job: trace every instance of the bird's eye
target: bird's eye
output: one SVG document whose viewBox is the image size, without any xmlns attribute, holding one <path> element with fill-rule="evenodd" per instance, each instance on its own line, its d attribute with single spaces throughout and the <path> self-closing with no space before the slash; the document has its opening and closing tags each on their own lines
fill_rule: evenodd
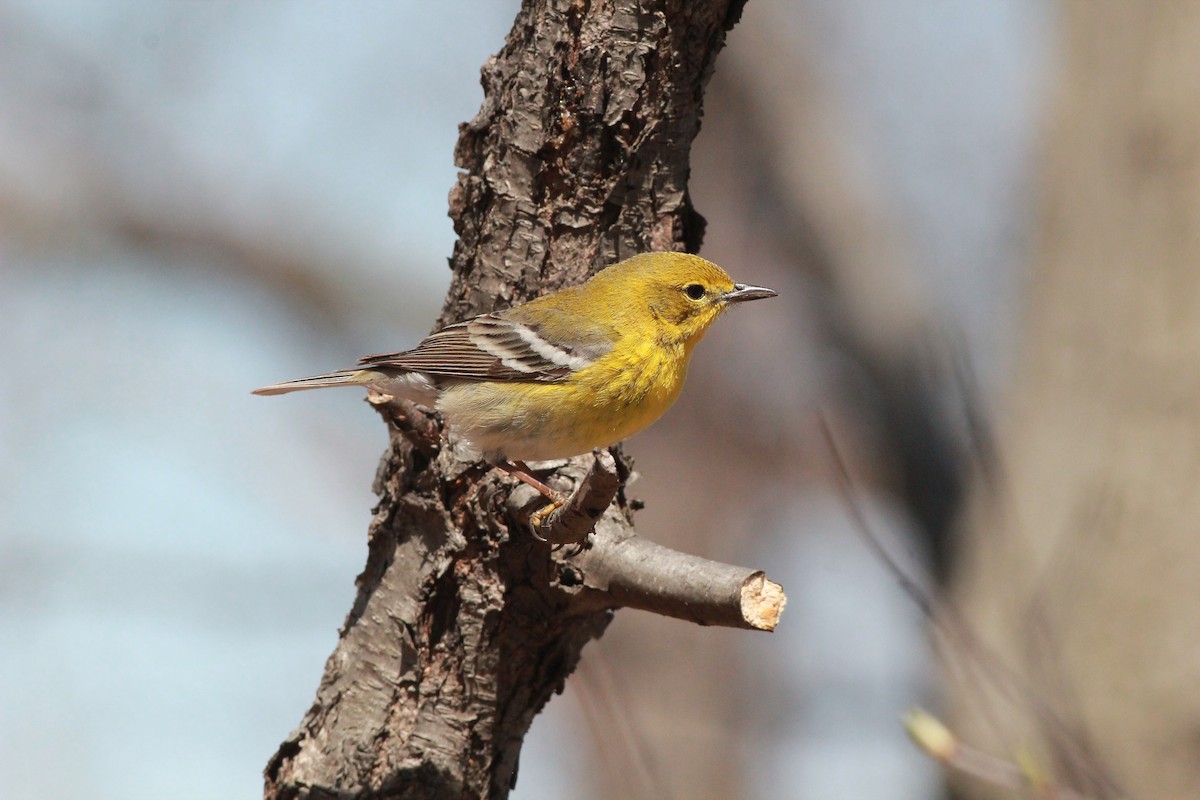
<svg viewBox="0 0 1200 800">
<path fill-rule="evenodd" d="M 694 283 L 686 286 L 684 290 L 688 297 L 693 300 L 701 300 L 705 295 L 705 288 L 702 284 Z"/>
</svg>

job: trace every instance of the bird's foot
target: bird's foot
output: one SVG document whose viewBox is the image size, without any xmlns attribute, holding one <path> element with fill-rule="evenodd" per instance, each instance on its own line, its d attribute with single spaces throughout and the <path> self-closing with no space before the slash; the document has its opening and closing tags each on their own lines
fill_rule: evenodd
<svg viewBox="0 0 1200 800">
<path fill-rule="evenodd" d="M 566 498 L 556 492 L 554 496 L 547 495 L 551 501 L 530 515 L 529 521 L 534 529 L 534 535 L 543 540 L 537 533 L 537 528 L 541 527 L 552 514 L 566 504 Z"/>
<path fill-rule="evenodd" d="M 548 504 L 531 514 L 529 520 L 534 530 L 534 536 L 540 540 L 547 541 L 537 533 L 537 528 L 541 527 L 552 514 L 566 504 L 567 498 L 534 476 L 528 466 L 523 461 L 501 461 L 495 465 L 502 470 L 535 489 L 549 500 Z"/>
</svg>

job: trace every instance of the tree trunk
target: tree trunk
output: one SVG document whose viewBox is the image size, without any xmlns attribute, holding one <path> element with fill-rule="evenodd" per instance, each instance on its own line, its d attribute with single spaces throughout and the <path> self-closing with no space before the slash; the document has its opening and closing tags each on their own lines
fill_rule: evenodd
<svg viewBox="0 0 1200 800">
<path fill-rule="evenodd" d="M 782 595 L 758 573 L 703 561 L 650 545 L 632 534 L 629 506 L 613 479 L 606 488 L 582 490 L 584 513 L 599 516 L 594 548 L 571 559 L 533 538 L 517 507 L 529 497 L 488 466 L 463 461 L 440 443 L 440 421 L 411 405 L 378 403 L 390 430 L 390 447 L 380 464 L 375 487 L 380 499 L 369 532 L 368 562 L 358 581 L 358 593 L 309 712 L 266 767 L 266 798 L 501 798 L 515 783 L 520 745 L 532 719 L 573 670 L 584 644 L 603 633 L 613 608 L 627 604 L 708 623 L 770 628 L 782 606 Z M 484 104 L 475 119 L 462 127 L 455 157 L 463 172 L 449 199 L 458 240 L 452 261 L 454 276 L 439 325 L 519 302 L 581 280 L 602 267 L 640 251 L 697 250 L 704 225 L 686 197 L 690 146 L 699 126 L 702 92 L 726 33 L 740 15 L 741 0 L 682 2 L 526 0 L 503 50 L 483 67 Z M 629 467 L 617 451 L 615 463 L 599 456 L 590 481 L 628 477 Z M 593 459 L 573 460 L 559 475 L 579 480 Z M 760 599 L 766 616 L 754 617 Z"/>
<path fill-rule="evenodd" d="M 959 583 L 959 598 L 1008 663 L 1023 665 L 1031 691 L 1019 691 L 1007 714 L 981 704 L 974 685 L 959 705 L 964 735 L 1009 759 L 1016 748 L 1040 741 L 1042 758 L 1057 765 L 1056 778 L 1096 798 L 1121 794 L 1096 768 L 1103 767 L 1133 796 L 1167 798 L 1200 797 L 1200 414 L 1200 16 L 1194 3 L 1133 4 L 1120 0 L 1073 0 L 1064 7 L 1065 64 L 1047 152 L 1041 240 L 1030 291 L 1029 323 L 1009 417 L 1001 428 L 1000 451 L 1008 478 L 996 502 L 979 503 L 972 526 L 971 557 Z M 1057 722 L 1032 702 L 1035 695 L 1054 707 Z"/>
</svg>

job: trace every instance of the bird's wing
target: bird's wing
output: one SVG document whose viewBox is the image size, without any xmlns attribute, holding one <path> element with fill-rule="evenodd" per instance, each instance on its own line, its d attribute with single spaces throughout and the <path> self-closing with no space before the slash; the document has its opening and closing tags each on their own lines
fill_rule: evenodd
<svg viewBox="0 0 1200 800">
<path fill-rule="evenodd" d="M 579 316 L 565 312 L 555 312 L 552 326 L 510 316 L 510 311 L 497 314 L 487 314 L 449 326 L 429 336 L 411 350 L 395 353 L 367 356 L 358 362 L 364 367 L 389 367 L 466 380 L 494 381 L 559 382 L 610 351 L 615 337 L 610 329 Z"/>
</svg>

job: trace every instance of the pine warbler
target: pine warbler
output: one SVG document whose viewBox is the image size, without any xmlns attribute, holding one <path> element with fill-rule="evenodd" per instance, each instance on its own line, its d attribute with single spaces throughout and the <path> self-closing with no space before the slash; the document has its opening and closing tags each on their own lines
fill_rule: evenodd
<svg viewBox="0 0 1200 800">
<path fill-rule="evenodd" d="M 776 296 L 772 289 L 736 284 L 722 268 L 697 256 L 673 252 L 641 254 L 602 270 L 585 282 L 504 311 L 485 314 L 447 326 L 406 351 L 363 357 L 357 368 L 270 385 L 253 391 L 259 395 L 274 395 L 298 390 L 355 385 L 409 400 L 441 412 L 454 434 L 506 471 L 538 489 L 553 502 L 536 517 L 562 504 L 562 497 L 532 476 L 523 461 L 567 458 L 621 441 L 656 421 L 678 398 L 693 349 L 712 323 L 734 303 Z"/>
</svg>

